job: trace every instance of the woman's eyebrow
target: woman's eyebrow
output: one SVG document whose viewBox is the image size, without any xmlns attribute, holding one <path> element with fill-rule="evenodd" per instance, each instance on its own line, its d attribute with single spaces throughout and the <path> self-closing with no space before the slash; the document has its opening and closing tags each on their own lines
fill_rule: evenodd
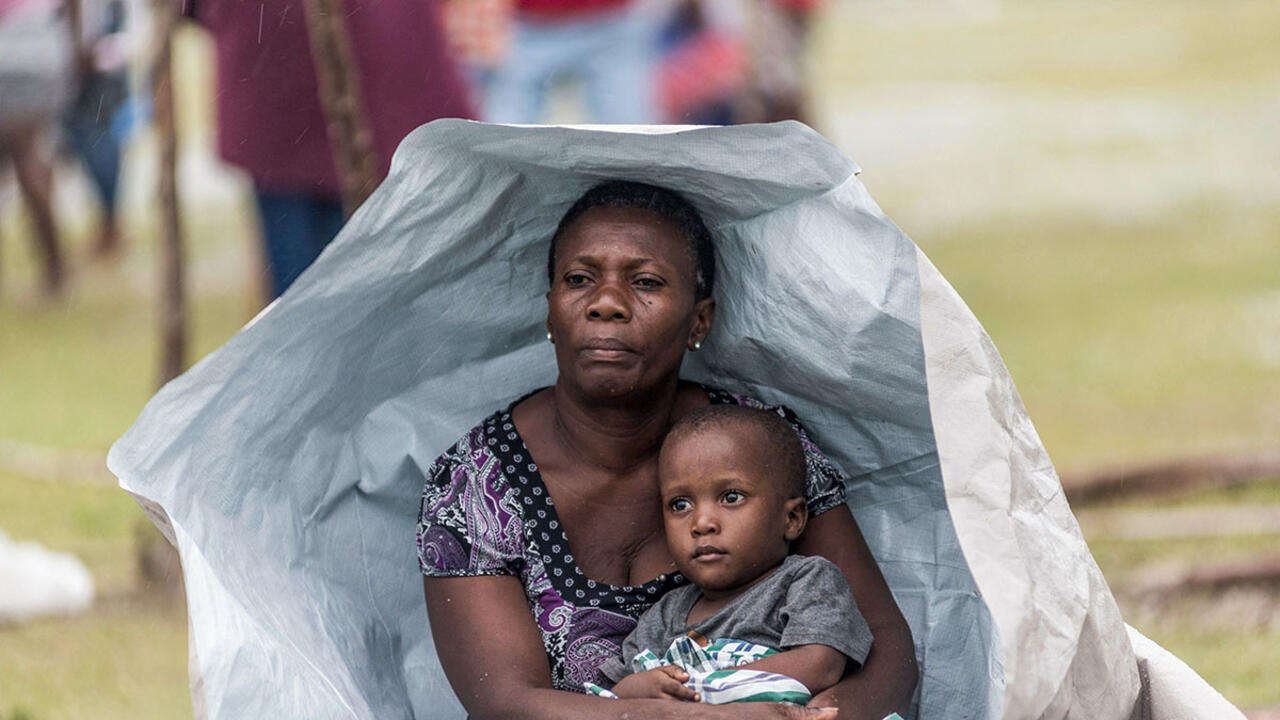
<svg viewBox="0 0 1280 720">
<path fill-rule="evenodd" d="M 661 266 L 663 263 L 660 259 L 652 257 L 629 258 L 623 265 L 628 268 L 633 268 L 648 264 L 657 265 Z M 570 262 L 595 267 L 601 267 L 604 263 L 600 256 L 590 255 L 580 255 L 571 259 Z"/>
</svg>

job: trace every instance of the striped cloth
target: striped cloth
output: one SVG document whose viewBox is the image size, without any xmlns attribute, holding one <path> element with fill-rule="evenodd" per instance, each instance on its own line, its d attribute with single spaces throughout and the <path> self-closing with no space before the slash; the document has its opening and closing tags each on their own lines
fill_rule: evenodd
<svg viewBox="0 0 1280 720">
<path fill-rule="evenodd" d="M 718 639 L 701 648 L 692 637 L 682 636 L 675 639 L 663 656 L 659 657 L 649 650 L 641 651 L 632 661 L 632 672 L 643 672 L 667 665 L 676 665 L 685 670 L 691 678 L 683 684 L 700 694 L 702 703 L 723 704 L 738 702 L 778 702 L 804 706 L 812 697 L 801 682 L 781 674 L 738 668 L 777 653 L 777 651 L 760 645 L 732 639 Z M 609 690 L 589 682 L 583 684 L 588 693 L 604 697 L 618 697 Z"/>
</svg>

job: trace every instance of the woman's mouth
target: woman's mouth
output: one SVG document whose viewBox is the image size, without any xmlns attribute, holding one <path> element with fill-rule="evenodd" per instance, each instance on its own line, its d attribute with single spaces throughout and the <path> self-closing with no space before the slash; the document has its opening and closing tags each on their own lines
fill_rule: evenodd
<svg viewBox="0 0 1280 720">
<path fill-rule="evenodd" d="M 585 341 L 582 346 L 582 354 L 591 359 L 605 361 L 617 360 L 633 354 L 631 348 L 621 341 L 611 338 L 593 338 Z"/>
</svg>

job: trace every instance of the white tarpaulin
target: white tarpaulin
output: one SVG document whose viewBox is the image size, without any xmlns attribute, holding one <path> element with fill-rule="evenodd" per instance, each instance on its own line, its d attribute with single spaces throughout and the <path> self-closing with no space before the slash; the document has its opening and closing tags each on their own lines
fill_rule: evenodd
<svg viewBox="0 0 1280 720">
<path fill-rule="evenodd" d="M 920 718 L 1130 718 L 1141 686 L 1138 657 L 1004 367 L 978 322 L 917 249 L 879 210 L 856 177 L 857 168 L 821 137 L 799 124 L 639 131 L 503 126 L 442 120 L 415 131 L 398 150 L 391 174 L 315 264 L 282 299 L 220 349 L 160 392 L 110 454 L 109 466 L 179 546 L 188 588 L 195 697 L 213 719 L 463 717 L 435 658 L 417 570 L 414 531 L 424 470 L 441 451 L 491 411 L 555 379 L 554 355 L 544 336 L 547 241 L 561 214 L 586 188 L 606 178 L 644 181 L 680 191 L 700 209 L 718 241 L 717 324 L 701 351 L 687 358 L 684 376 L 790 406 L 850 477 L 849 502 L 913 630 L 923 674 L 914 711 Z"/>
</svg>

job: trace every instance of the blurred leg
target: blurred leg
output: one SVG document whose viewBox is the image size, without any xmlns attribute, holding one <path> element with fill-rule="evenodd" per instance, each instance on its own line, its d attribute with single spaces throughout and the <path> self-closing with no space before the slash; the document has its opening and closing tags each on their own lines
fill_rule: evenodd
<svg viewBox="0 0 1280 720">
<path fill-rule="evenodd" d="M 86 81 L 85 88 L 67 115 L 66 129 L 73 146 L 84 164 L 101 200 L 103 215 L 102 225 L 92 247 L 93 255 L 104 256 L 114 254 L 119 248 L 119 234 L 116 218 L 116 204 L 121 147 L 111 125 L 116 112 L 124 97 L 124 78 L 105 75 L 96 75 Z"/>
<path fill-rule="evenodd" d="M 313 223 L 311 238 L 312 261 L 317 258 L 334 238 L 342 228 L 345 222 L 341 203 L 317 197 L 312 200 L 313 209 L 312 213 Z"/>
<path fill-rule="evenodd" d="M 506 58 L 492 73 L 484 89 L 484 119 L 491 122 L 526 124 L 539 122 L 542 117 L 546 93 L 553 76 L 560 70 L 564 60 L 563 45 L 559 43 L 553 28 L 517 20 L 512 27 L 512 37 Z"/>
<path fill-rule="evenodd" d="M 657 100 L 655 92 L 655 75 L 657 55 L 658 30 L 649 12 L 627 9 L 600 18 L 581 30 L 582 35 L 592 39 L 594 45 L 584 56 L 583 76 L 588 108 L 593 122 L 609 124 L 648 124 L 658 121 Z"/>
<path fill-rule="evenodd" d="M 52 205 L 52 170 L 47 160 L 41 155 L 39 144 L 40 124 L 29 123 L 20 128 L 10 130 L 0 141 L 12 159 L 20 188 L 31 214 L 35 229 L 34 241 L 43 266 L 42 293 L 47 297 L 58 296 L 64 288 L 65 270 L 57 234 Z"/>
<path fill-rule="evenodd" d="M 257 189 L 256 194 L 262 223 L 263 235 L 275 296 L 279 297 L 316 258 L 341 226 L 342 212 L 340 203 L 302 193 L 284 193 Z"/>
</svg>

